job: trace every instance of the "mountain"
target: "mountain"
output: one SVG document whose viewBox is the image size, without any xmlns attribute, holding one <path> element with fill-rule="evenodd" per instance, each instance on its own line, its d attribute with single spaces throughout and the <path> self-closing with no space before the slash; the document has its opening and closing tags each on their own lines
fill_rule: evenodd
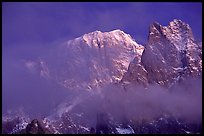
<svg viewBox="0 0 204 136">
<path fill-rule="evenodd" d="M 42 57 L 36 60 L 27 60 L 25 63 L 26 68 L 33 73 L 37 73 L 42 77 L 47 79 L 51 79 L 68 89 L 73 90 L 90 90 L 104 85 L 113 82 L 117 82 L 121 80 L 125 72 L 127 72 L 128 66 L 131 61 L 136 57 L 136 58 L 140 59 L 144 48 L 142 45 L 136 43 L 133 38 L 129 35 L 120 30 L 115 30 L 110 32 L 105 32 L 95 31 L 84 35 L 73 40 L 69 40 L 69 41 L 57 47 L 48 59 Z"/>
<path fill-rule="evenodd" d="M 179 82 L 188 77 L 196 77 L 201 75 L 202 69 L 202 52 L 201 48 L 202 42 L 197 42 L 194 38 L 193 33 L 189 25 L 179 20 L 175 19 L 166 26 L 161 26 L 159 23 L 155 22 L 150 26 L 148 39 L 146 46 L 136 43 L 134 39 L 129 35 L 120 30 L 115 30 L 108 32 L 95 31 L 84 35 L 73 40 L 70 40 L 57 47 L 50 56 L 56 56 L 52 59 L 41 58 L 37 60 L 27 60 L 25 64 L 27 68 L 34 72 L 38 71 L 39 75 L 44 78 L 50 79 L 64 87 L 70 90 L 94 90 L 110 83 L 117 83 L 119 82 L 123 84 L 130 83 L 142 85 L 146 87 L 150 84 L 158 84 L 162 86 L 169 87 L 178 82 Z"/>
<path fill-rule="evenodd" d="M 150 25 L 148 39 L 145 45 L 138 44 L 130 35 L 120 30 L 115 30 L 108 32 L 95 31 L 81 36 L 58 45 L 50 51 L 35 59 L 24 59 L 20 64 L 24 68 L 27 86 L 23 86 L 22 89 L 28 88 L 30 92 L 26 102 L 33 101 L 32 109 L 32 113 L 35 114 L 35 107 L 39 107 L 40 111 L 47 111 L 48 106 L 51 110 L 37 120 L 14 117 L 12 119 L 6 118 L 3 121 L 3 133 L 70 133 L 74 134 L 83 133 L 98 133 L 96 134 L 111 133 L 115 134 L 150 133 L 156 134 L 163 133 L 201 133 L 201 128 L 202 124 L 198 121 L 193 122 L 189 122 L 195 118 L 200 118 L 200 113 L 201 87 L 197 80 L 186 80 L 189 78 L 200 78 L 202 75 L 202 43 L 195 40 L 190 26 L 180 20 L 175 19 L 166 26 L 162 26 L 156 22 Z M 175 92 L 169 92 L 172 88 L 176 90 Z M 190 93 L 185 90 L 192 90 Z M 39 89 L 39 93 L 34 92 Z M 174 87 L 179 84 L 178 88 Z"/>
<path fill-rule="evenodd" d="M 193 77 L 200 76 L 202 71 L 202 52 L 201 48 L 194 39 L 192 31 L 189 25 L 185 23 L 180 20 L 175 19 L 166 26 L 162 26 L 158 23 L 155 22 L 150 26 L 148 40 L 144 50 L 141 57 L 141 61 L 138 61 L 136 57 L 130 64 L 127 72 L 124 76 L 122 80 L 123 82 L 127 81 L 145 85 L 154 83 L 159 85 L 168 87 L 182 79 L 188 77 Z"/>
</svg>

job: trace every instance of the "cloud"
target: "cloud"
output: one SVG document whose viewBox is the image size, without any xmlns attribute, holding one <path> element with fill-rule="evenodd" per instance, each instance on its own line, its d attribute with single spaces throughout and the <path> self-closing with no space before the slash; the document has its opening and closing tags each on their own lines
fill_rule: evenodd
<svg viewBox="0 0 204 136">
<path fill-rule="evenodd" d="M 128 87 L 124 90 L 123 86 L 111 84 L 105 87 L 98 93 L 80 95 L 80 103 L 72 107 L 74 112 L 79 111 L 86 114 L 86 118 L 92 123 L 96 121 L 96 115 L 99 113 L 105 113 L 111 116 L 118 121 L 124 121 L 124 119 L 135 121 L 142 119 L 148 120 L 152 120 L 152 119 L 165 114 L 171 115 L 177 118 L 183 119 L 186 121 L 199 123 L 202 119 L 202 90 L 201 85 L 202 87 L 201 79 L 186 79 L 183 83 L 175 85 L 174 87 L 169 90 L 155 85 L 150 85 L 148 89 L 144 89 L 143 87 L 133 85 Z"/>
</svg>

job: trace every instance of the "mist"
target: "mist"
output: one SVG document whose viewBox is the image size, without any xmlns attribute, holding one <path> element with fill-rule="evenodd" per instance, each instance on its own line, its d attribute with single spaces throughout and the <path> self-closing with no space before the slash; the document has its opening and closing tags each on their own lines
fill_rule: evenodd
<svg viewBox="0 0 204 136">
<path fill-rule="evenodd" d="M 30 60 L 35 62 L 39 57 L 46 58 L 54 48 L 51 44 L 50 47 L 46 46 L 38 45 L 34 46 L 24 45 L 17 45 L 15 46 L 8 46 L 3 48 L 2 65 L 2 113 L 7 113 L 8 111 L 12 111 L 16 110 L 23 109 L 25 113 L 32 117 L 40 117 L 49 115 L 50 110 L 60 103 L 62 99 L 71 95 L 71 92 L 67 93 L 68 91 L 51 80 L 49 81 L 42 77 L 35 71 L 31 71 L 26 67 L 25 62 Z"/>
<path fill-rule="evenodd" d="M 169 89 L 163 88 L 157 85 L 151 85 L 146 89 L 143 88 L 143 86 L 138 86 L 132 85 L 126 86 L 126 89 L 122 86 L 118 84 L 110 84 L 105 87 L 101 89 L 95 90 L 91 90 L 94 92 L 87 92 L 83 90 L 79 91 L 77 96 L 70 99 L 66 99 L 57 107 L 53 113 L 61 117 L 63 113 L 68 113 L 76 122 L 80 122 L 80 124 L 86 124 L 87 127 L 92 127 L 96 126 L 97 122 L 97 115 L 101 113 L 107 115 L 109 119 L 119 123 L 124 123 L 130 121 L 137 122 L 144 121 L 151 121 L 155 119 L 164 115 L 169 115 L 178 119 L 186 120 L 184 122 L 199 124 L 202 120 L 202 87 L 201 89 L 202 82 L 201 78 L 189 78 L 179 84 L 174 85 L 173 87 Z M 80 115 L 80 117 L 77 116 Z"/>
<path fill-rule="evenodd" d="M 133 86 L 126 90 L 121 89 L 117 87 L 112 87 L 109 89 L 105 90 L 104 95 L 104 109 L 108 110 L 115 117 L 120 117 L 118 118 L 124 117 L 128 119 L 135 120 L 142 119 L 140 118 L 147 119 L 152 119 L 166 113 L 174 116 L 179 118 L 183 118 L 186 120 L 199 122 L 202 118 L 202 96 L 201 81 L 192 79 L 184 81 L 184 82 L 190 85 L 195 84 L 192 86 L 188 87 L 188 90 L 180 85 L 175 85 L 172 91 L 166 89 L 155 85 L 155 86 L 150 85 L 146 90 L 141 87 Z"/>
<path fill-rule="evenodd" d="M 83 89 L 75 91 L 65 88 L 61 86 L 53 80 L 48 80 L 39 76 L 39 74 L 33 73 L 25 67 L 25 60 L 35 60 L 40 57 L 46 60 L 46 62 L 50 62 L 47 66 L 58 66 L 58 60 L 60 55 L 58 53 L 54 53 L 57 46 L 37 46 L 27 47 L 25 44 L 20 46 L 3 48 L 2 71 L 2 97 L 2 112 L 6 113 L 9 111 L 21 109 L 32 118 L 40 118 L 49 116 L 55 113 L 61 115 L 63 111 L 71 114 L 75 113 L 84 113 L 85 118 L 85 122 L 91 126 L 95 125 L 97 113 L 106 113 L 110 115 L 118 121 L 131 120 L 135 121 L 143 119 L 150 120 L 163 114 L 169 114 L 179 118 L 182 118 L 191 122 L 201 122 L 202 118 L 202 81 L 201 77 L 197 78 L 189 78 L 182 82 L 173 86 L 169 89 L 163 88 L 157 85 L 151 85 L 146 89 L 141 86 L 129 85 L 125 87 L 119 84 L 109 84 L 101 88 L 93 89 L 90 92 Z"/>
<path fill-rule="evenodd" d="M 85 117 L 88 121 L 89 124 L 95 125 L 96 121 L 96 117 L 98 113 L 104 113 L 112 117 L 116 120 L 120 122 L 124 122 L 128 120 L 137 121 L 144 120 L 149 121 L 153 119 L 161 116 L 165 114 L 193 123 L 201 123 L 202 119 L 202 80 L 199 78 L 189 78 L 179 84 L 174 85 L 173 87 L 169 89 L 163 88 L 157 85 L 150 85 L 146 90 L 142 86 L 128 85 L 125 90 L 123 86 L 116 84 L 112 84 L 108 85 L 96 93 L 88 94 L 84 94 L 79 97 L 80 101 L 78 105 L 74 105 L 73 109 L 70 113 L 76 112 L 78 113 L 82 112 L 85 113 Z M 66 107 L 63 107 L 65 112 Z"/>
</svg>

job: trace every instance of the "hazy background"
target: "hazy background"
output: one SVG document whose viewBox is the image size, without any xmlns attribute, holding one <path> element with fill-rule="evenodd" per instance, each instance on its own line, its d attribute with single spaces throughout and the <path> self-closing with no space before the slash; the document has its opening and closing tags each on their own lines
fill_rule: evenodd
<svg viewBox="0 0 204 136">
<path fill-rule="evenodd" d="M 48 115 L 51 109 L 58 105 L 63 99 L 73 96 L 64 89 L 55 84 L 46 81 L 41 78 L 26 71 L 26 70 L 22 62 L 27 59 L 35 59 L 40 56 L 45 56 L 50 50 L 54 50 L 54 46 L 58 45 L 65 41 L 72 39 L 95 30 L 106 31 L 110 31 L 116 29 L 120 29 L 131 35 L 138 43 L 146 43 L 149 26 L 153 21 L 157 21 L 162 25 L 166 25 L 175 18 L 180 19 L 190 25 L 194 33 L 196 39 L 201 39 L 202 35 L 202 3 L 167 3 L 169 2 L 161 3 L 119 3 L 106 3 L 102 2 L 94 3 L 86 2 L 88 3 L 41 3 L 30 2 L 29 3 L 21 2 L 17 3 L 13 2 L 3 2 L 2 5 L 2 104 L 3 112 L 20 107 L 27 107 L 26 110 L 36 116 L 41 116 Z M 161 94 L 156 92 L 156 94 L 151 96 L 150 101 L 157 100 L 159 96 L 164 104 L 175 101 L 174 105 L 177 103 L 185 104 L 189 97 L 185 97 L 181 101 L 173 96 L 166 100 L 166 94 Z M 192 98 L 195 103 L 187 103 L 193 105 L 189 107 L 183 107 L 188 111 L 198 103 L 198 109 L 194 112 L 200 116 L 200 103 L 201 97 L 198 89 L 199 94 Z M 128 106 L 120 102 L 120 97 L 122 100 L 122 95 L 119 94 L 118 98 L 114 100 L 110 101 L 126 107 Z M 138 94 L 143 102 L 146 98 L 146 96 L 141 96 Z M 155 101 L 156 107 L 159 107 L 159 101 Z M 129 105 L 134 105 L 136 101 L 133 100 Z M 105 108 L 109 108 L 109 104 L 105 104 Z M 175 106 L 173 106 L 171 111 L 175 111 Z M 118 107 L 113 105 L 115 107 L 114 114 Z M 115 93 L 110 93 L 109 97 L 113 95 Z M 91 111 L 94 111 L 90 104 Z M 113 92 L 117 89 L 112 88 Z M 202 87 L 200 83 L 198 87 Z M 106 87 L 107 91 L 110 89 Z"/>
</svg>

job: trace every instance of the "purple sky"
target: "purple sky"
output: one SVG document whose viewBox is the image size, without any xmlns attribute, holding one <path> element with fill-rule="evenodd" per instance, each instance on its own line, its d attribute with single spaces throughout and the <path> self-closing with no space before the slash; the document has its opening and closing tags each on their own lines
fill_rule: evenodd
<svg viewBox="0 0 204 136">
<path fill-rule="evenodd" d="M 190 25 L 193 30 L 195 38 L 201 40 L 202 34 L 202 3 L 166 3 L 140 3 L 132 2 L 114 3 L 111 2 L 107 3 L 103 2 L 91 3 L 61 3 L 44 3 L 42 2 L 38 3 L 34 2 L 24 3 L 10 3 L 4 2 L 2 5 L 2 24 L 3 32 L 2 30 L 3 47 L 13 46 L 21 44 L 26 44 L 27 46 L 39 43 L 44 44 L 51 43 L 57 40 L 61 40 L 64 41 L 75 38 L 89 32 L 97 30 L 104 31 L 110 31 L 116 29 L 120 29 L 131 35 L 138 43 L 146 43 L 149 26 L 153 21 L 157 21 L 162 25 L 166 25 L 175 18 L 180 19 Z"/>
</svg>

